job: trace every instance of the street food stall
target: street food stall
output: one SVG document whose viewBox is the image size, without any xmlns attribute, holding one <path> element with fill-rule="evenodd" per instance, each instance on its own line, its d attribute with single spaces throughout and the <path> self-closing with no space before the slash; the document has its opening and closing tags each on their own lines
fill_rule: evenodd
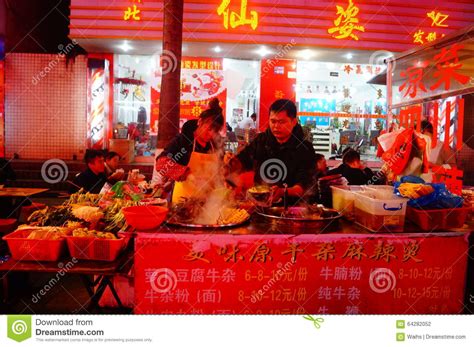
<svg viewBox="0 0 474 347">
<path fill-rule="evenodd" d="M 473 189 L 462 182 L 468 178 L 469 166 L 431 165 L 429 154 L 442 140 L 444 149 L 455 148 L 459 154 L 472 146 L 467 124 L 472 121 L 472 85 L 473 39 L 464 32 L 394 58 L 388 64 L 389 124 L 396 124 L 391 131 L 379 137 L 384 172 L 390 185 L 378 185 L 379 175 L 362 185 L 348 185 L 343 174 L 324 175 L 304 188 L 296 178 L 290 185 L 285 177 L 300 175 L 307 169 L 314 173 L 315 167 L 289 167 L 312 163 L 312 150 L 304 152 L 304 141 L 288 146 L 292 134 L 299 137 L 295 105 L 283 110 L 290 101 L 282 99 L 269 119 L 278 125 L 257 136 L 255 147 L 228 158 L 218 158 L 206 132 L 222 129 L 224 122 L 218 103 L 203 112 L 195 123 L 182 125 L 187 136 L 180 134 L 156 161 L 161 177 L 173 178 L 175 188 L 171 193 L 165 181 L 148 183 L 137 172 L 126 181 L 120 181 L 96 194 L 78 191 L 60 206 L 49 206 L 32 214 L 26 224 L 4 237 L 11 255 L 0 261 L 5 300 L 8 295 L 8 279 L 11 272 L 62 271 L 80 274 L 94 305 L 128 306 L 137 314 L 454 314 L 472 311 L 473 267 Z M 252 187 L 240 187 L 238 174 L 231 169 L 236 157 L 243 164 L 260 160 L 262 165 L 253 170 Z M 422 132 L 422 121 L 431 122 L 434 134 L 430 137 Z M 418 162 L 419 176 L 407 171 L 414 162 Z M 295 151 L 272 157 L 281 147 Z M 433 178 L 425 181 L 420 176 L 430 171 Z M 302 160 L 294 159 L 303 152 Z M 287 130 L 281 124 L 292 125 Z"/>
</svg>

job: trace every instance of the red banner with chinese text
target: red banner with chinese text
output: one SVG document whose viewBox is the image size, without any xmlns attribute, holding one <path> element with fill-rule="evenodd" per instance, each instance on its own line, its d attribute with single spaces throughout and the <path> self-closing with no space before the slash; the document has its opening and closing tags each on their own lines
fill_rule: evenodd
<svg viewBox="0 0 474 347">
<path fill-rule="evenodd" d="M 209 101 L 214 98 L 218 98 L 225 114 L 225 108 L 227 91 L 224 79 L 223 64 L 223 58 L 191 57 L 183 57 L 181 61 L 181 89 L 180 108 L 181 118 L 192 119 L 198 117 L 202 112 L 208 108 Z"/>
<path fill-rule="evenodd" d="M 439 233 L 435 236 L 423 234 L 387 235 L 344 235 L 340 234 L 310 235 L 234 235 L 140 234 L 136 241 L 135 272 L 135 314 L 302 314 L 306 313 L 335 314 L 406 314 L 461 313 L 463 306 L 463 299 L 466 282 L 467 253 L 468 243 L 464 234 Z"/>
<path fill-rule="evenodd" d="M 296 68 L 296 60 L 276 59 L 262 59 L 261 64 L 260 93 L 260 109 L 258 117 L 259 131 L 265 131 L 268 126 L 269 113 L 269 109 L 272 103 L 277 99 L 289 99 L 295 101 Z"/>
</svg>

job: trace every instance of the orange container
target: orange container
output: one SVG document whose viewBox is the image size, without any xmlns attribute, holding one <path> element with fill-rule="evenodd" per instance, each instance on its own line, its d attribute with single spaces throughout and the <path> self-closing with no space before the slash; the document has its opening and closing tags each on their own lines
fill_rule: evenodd
<svg viewBox="0 0 474 347">
<path fill-rule="evenodd" d="M 138 230 L 147 230 L 154 229 L 158 227 L 163 223 L 167 216 L 168 208 L 160 206 L 147 205 L 145 206 L 134 206 L 123 208 L 122 211 L 128 225 Z"/>
<path fill-rule="evenodd" d="M 466 220 L 468 214 L 471 210 L 471 207 L 465 207 L 449 209 L 441 209 L 425 210 L 413 208 L 408 205 L 406 216 L 412 222 L 419 226 L 421 230 L 426 231 L 445 229 L 458 228 L 462 227 Z"/>
<path fill-rule="evenodd" d="M 3 237 L 3 238 L 7 243 L 14 260 L 31 261 L 56 261 L 64 254 L 66 242 L 64 238 L 56 240 L 40 239 L 27 239 L 32 230 L 25 229 L 15 231 Z"/>
<path fill-rule="evenodd" d="M 69 236 L 66 238 L 70 254 L 73 258 L 86 260 L 109 261 L 114 261 L 122 250 L 125 248 L 128 239 L 123 238 L 115 239 L 103 239 L 92 237 L 79 237 Z"/>
</svg>

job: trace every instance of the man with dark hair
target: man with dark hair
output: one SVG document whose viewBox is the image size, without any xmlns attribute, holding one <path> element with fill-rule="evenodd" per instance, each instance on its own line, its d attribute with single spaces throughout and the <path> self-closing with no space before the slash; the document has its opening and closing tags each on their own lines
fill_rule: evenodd
<svg viewBox="0 0 474 347">
<path fill-rule="evenodd" d="M 105 153 L 105 173 L 107 177 L 108 182 L 112 184 L 113 184 L 123 179 L 125 175 L 123 169 L 119 169 L 119 167 L 120 155 L 116 152 L 112 151 Z"/>
<path fill-rule="evenodd" d="M 261 133 L 246 147 L 236 156 L 230 160 L 228 167 L 228 173 L 237 173 L 245 171 L 253 171 L 255 184 L 266 184 L 272 186 L 274 202 L 280 200 L 284 194 L 284 184 L 288 185 L 287 192 L 290 202 L 297 202 L 303 195 L 306 188 L 310 185 L 315 168 L 315 154 L 312 144 L 304 140 L 303 131 L 296 118 L 296 106 L 293 101 L 285 99 L 278 99 L 269 108 L 269 125 L 266 131 Z"/>
<path fill-rule="evenodd" d="M 72 186 L 68 192 L 73 193 L 77 191 L 81 188 L 91 193 L 98 194 L 107 180 L 105 170 L 104 155 L 102 151 L 95 150 L 91 149 L 87 149 L 84 158 L 84 160 L 87 166 L 86 170 L 76 176 L 73 181 L 74 186 Z"/>
<path fill-rule="evenodd" d="M 338 167 L 328 172 L 328 175 L 342 174 L 341 175 L 348 180 L 349 185 L 355 185 L 378 184 L 383 184 L 383 179 L 376 177 L 371 169 L 363 166 L 360 160 L 360 154 L 352 148 L 344 152 L 343 159 L 343 163 Z"/>
<path fill-rule="evenodd" d="M 256 113 L 253 113 L 250 117 L 243 119 L 239 124 L 239 128 L 242 129 L 256 129 L 256 123 L 257 117 Z"/>
</svg>

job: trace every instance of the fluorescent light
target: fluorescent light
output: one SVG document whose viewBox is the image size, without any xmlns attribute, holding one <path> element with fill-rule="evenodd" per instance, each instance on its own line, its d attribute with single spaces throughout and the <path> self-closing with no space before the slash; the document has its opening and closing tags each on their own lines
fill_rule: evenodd
<svg viewBox="0 0 474 347">
<path fill-rule="evenodd" d="M 345 55 L 346 59 L 351 60 L 353 57 L 352 53 L 348 53 Z"/>
<path fill-rule="evenodd" d="M 213 48 L 214 52 L 219 53 L 222 51 L 221 47 L 220 46 L 216 46 Z"/>
<path fill-rule="evenodd" d="M 314 51 L 313 51 L 309 49 L 304 49 L 298 52 L 298 57 L 302 58 L 303 59 L 308 60 L 313 57 L 314 57 L 315 54 Z"/>
<path fill-rule="evenodd" d="M 259 50 L 256 51 L 256 53 L 263 57 L 271 53 L 273 53 L 264 46 L 261 46 Z"/>
<path fill-rule="evenodd" d="M 133 49 L 133 47 L 129 45 L 130 44 L 126 41 L 124 41 L 122 45 L 119 46 L 119 47 L 122 51 L 126 52 L 132 49 Z"/>
</svg>

